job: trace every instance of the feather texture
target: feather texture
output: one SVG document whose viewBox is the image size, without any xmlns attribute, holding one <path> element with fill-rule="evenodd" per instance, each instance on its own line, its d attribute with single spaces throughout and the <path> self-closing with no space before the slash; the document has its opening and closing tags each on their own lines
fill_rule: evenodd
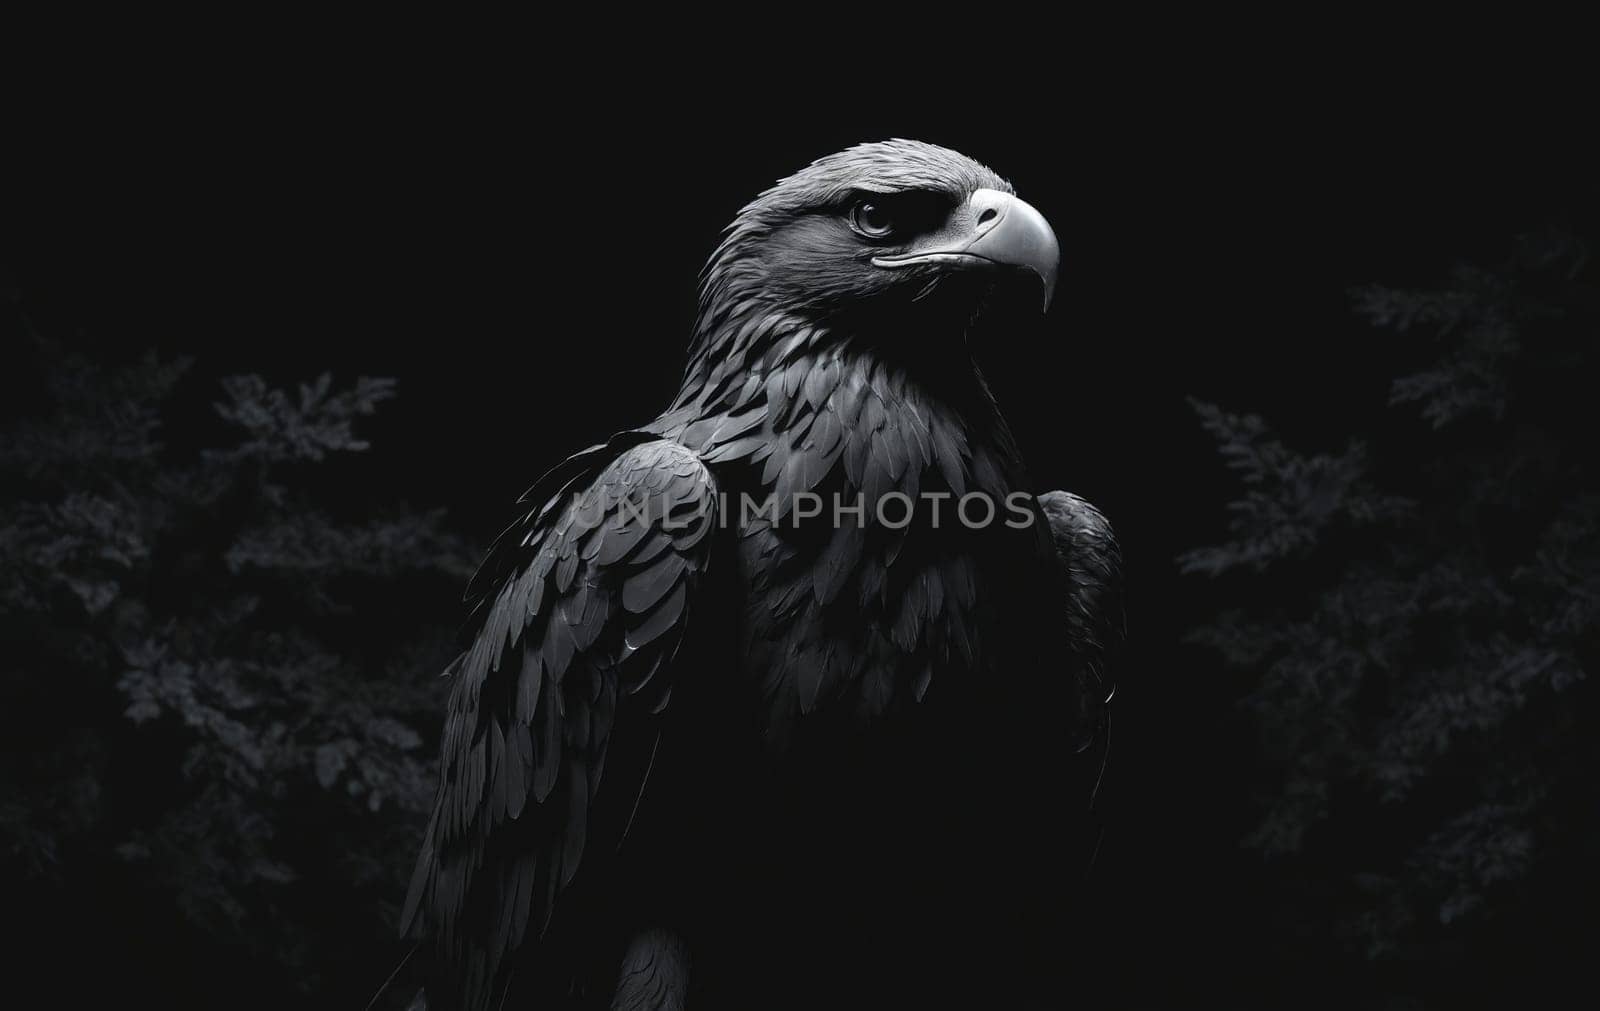
<svg viewBox="0 0 1600 1011">
<path fill-rule="evenodd" d="M 538 504 L 520 523 L 503 535 L 473 585 L 480 598 L 474 642 L 454 668 L 437 800 L 402 916 L 407 926 L 424 921 L 439 941 L 443 976 L 454 981 L 453 1006 L 481 1009 L 504 980 L 507 957 L 534 923 L 540 931 L 550 922 L 556 897 L 580 873 L 597 802 L 631 803 L 637 786 L 603 790 L 599 781 L 607 745 L 618 718 L 618 687 L 625 682 L 641 719 L 663 710 L 671 683 L 656 672 L 684 634 L 691 591 L 708 565 L 716 519 L 715 482 L 698 457 L 680 444 L 626 432 L 604 447 L 590 449 L 552 471 L 527 498 L 552 485 L 563 501 Z"/>
<path fill-rule="evenodd" d="M 451 701 L 441 743 L 441 782 L 403 914 L 438 941 L 442 1006 L 480 1011 L 504 982 L 513 952 L 547 930 L 562 892 L 578 882 L 612 823 L 626 833 L 643 784 L 605 772 L 627 746 L 649 750 L 666 735 L 657 719 L 695 678 L 716 678 L 756 711 L 759 734 L 779 748 L 839 715 L 865 722 L 946 706 L 938 739 L 951 768 L 969 775 L 1030 716 L 1054 723 L 1082 679 L 1099 703 L 1120 633 L 1120 559 L 1104 518 L 1079 499 L 1056 492 L 1035 502 L 1013 438 L 965 349 L 973 308 L 948 301 L 960 286 L 923 276 L 892 306 L 919 314 L 917 328 L 868 305 L 883 283 L 838 215 L 860 193 L 920 192 L 955 205 L 978 188 L 1010 190 L 991 170 L 945 149 L 897 140 L 853 149 L 822 160 L 754 200 L 728 230 L 702 277 L 700 307 L 686 373 L 674 402 L 654 422 L 579 453 L 546 473 L 521 499 L 522 515 L 500 536 L 469 586 L 472 642 L 450 667 Z M 644 935 L 628 952 L 614 1007 L 681 1007 L 687 956 L 680 938 Z M 1033 526 L 968 529 L 956 520 L 957 500 L 972 492 L 988 496 L 998 510 L 1020 493 Z M 692 613 L 717 636 L 735 640 L 731 670 L 706 671 L 678 660 Z M 1014 788 L 1015 768 L 985 766 L 985 789 L 999 796 Z M 803 517 L 797 504 L 806 494 L 823 497 L 823 517 Z M 726 592 L 710 593 L 705 574 L 727 569 Z"/>
</svg>

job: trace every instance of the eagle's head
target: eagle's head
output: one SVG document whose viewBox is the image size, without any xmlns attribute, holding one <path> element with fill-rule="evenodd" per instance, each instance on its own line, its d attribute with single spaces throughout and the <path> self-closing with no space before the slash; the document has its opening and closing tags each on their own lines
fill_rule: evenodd
<svg viewBox="0 0 1600 1011">
<path fill-rule="evenodd" d="M 1032 278 L 1034 295 L 1048 307 L 1059 261 L 1059 248 L 1053 231 L 1040 212 L 1014 195 L 1010 184 L 986 167 L 955 151 L 922 142 L 892 140 L 859 145 L 823 158 L 778 183 L 741 209 L 703 273 L 700 329 L 703 337 L 751 305 L 781 311 L 815 324 L 861 336 L 922 331 L 941 320 L 963 329 L 987 294 L 1007 274 Z"/>
</svg>

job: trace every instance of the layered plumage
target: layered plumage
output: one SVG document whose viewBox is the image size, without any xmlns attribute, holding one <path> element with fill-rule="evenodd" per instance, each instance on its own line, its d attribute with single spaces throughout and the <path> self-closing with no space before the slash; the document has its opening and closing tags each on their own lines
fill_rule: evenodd
<svg viewBox="0 0 1600 1011">
<path fill-rule="evenodd" d="M 672 837 L 672 817 L 640 801 L 664 790 L 703 827 L 730 807 L 718 789 L 762 793 L 769 760 L 791 781 L 839 741 L 903 723 L 937 741 L 941 721 L 967 721 L 1000 742 L 986 753 L 1066 758 L 1094 733 L 1119 624 L 1117 548 L 1100 513 L 1062 492 L 1036 501 L 1014 442 L 966 347 L 972 317 L 1015 267 L 1054 277 L 1036 215 L 990 170 L 949 150 L 902 141 L 851 148 L 788 178 L 743 209 L 706 268 L 688 368 L 679 395 L 659 418 L 570 458 L 529 489 L 525 513 L 500 537 L 470 588 L 472 644 L 454 663 L 438 794 L 404 917 L 434 939 L 433 1007 L 487 1008 L 518 965 L 558 950 L 559 925 L 628 917 L 629 852 Z M 677 941 L 660 946 L 656 972 L 649 949 L 630 944 L 617 1006 L 657 1006 L 642 988 L 683 996 Z M 930 745 L 929 776 L 958 748 Z M 624 940 L 651 923 L 607 923 Z"/>
</svg>

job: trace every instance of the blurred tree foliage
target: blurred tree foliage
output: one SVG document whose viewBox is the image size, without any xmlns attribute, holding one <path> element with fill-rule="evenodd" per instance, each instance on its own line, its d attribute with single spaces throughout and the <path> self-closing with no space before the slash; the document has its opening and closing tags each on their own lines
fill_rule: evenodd
<svg viewBox="0 0 1600 1011">
<path fill-rule="evenodd" d="M 1185 571 L 1218 577 L 1219 614 L 1189 634 L 1251 680 L 1246 701 L 1263 750 L 1260 822 L 1246 841 L 1301 886 L 1282 890 L 1280 915 L 1300 922 L 1302 935 L 1336 936 L 1380 962 L 1474 952 L 1552 933 L 1528 918 L 1567 908 L 1596 885 L 1595 670 L 1600 658 L 1600 459 L 1590 441 L 1600 428 L 1600 294 L 1585 245 L 1566 233 L 1525 235 L 1503 264 L 1455 269 L 1441 286 L 1423 291 L 1371 286 L 1353 293 L 1356 313 L 1367 324 L 1393 335 L 1388 417 L 1367 426 L 1374 438 L 1312 455 L 1286 446 L 1264 419 L 1197 402 L 1195 409 L 1243 486 L 1231 509 L 1228 542 L 1187 552 L 1178 560 Z"/>
<path fill-rule="evenodd" d="M 0 855 L 7 881 L 20 881 L 41 948 L 99 949 L 100 966 L 130 964 L 130 990 L 221 997 L 231 966 L 256 965 L 246 985 L 235 976 L 229 1007 L 302 1001 L 355 983 L 328 977 L 349 971 L 370 993 L 373 952 L 396 959 L 395 918 L 432 786 L 433 734 L 444 685 L 430 675 L 449 659 L 453 607 L 474 551 L 444 530 L 439 515 L 397 507 L 377 515 L 346 515 L 359 490 L 339 474 L 340 460 L 366 449 L 356 425 L 395 392 L 390 380 L 366 379 L 338 389 L 327 375 L 295 389 L 277 389 L 255 374 L 231 377 L 214 390 L 217 446 L 163 446 L 161 419 L 191 363 L 150 358 L 111 368 L 34 339 L 33 362 L 49 389 L 0 436 L 0 475 L 17 491 L 0 500 L 0 631 L 5 649 L 4 775 L 0 777 Z"/>
</svg>

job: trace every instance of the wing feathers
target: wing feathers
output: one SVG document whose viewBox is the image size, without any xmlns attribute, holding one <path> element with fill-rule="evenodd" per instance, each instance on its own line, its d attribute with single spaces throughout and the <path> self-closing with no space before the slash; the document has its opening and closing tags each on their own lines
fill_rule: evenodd
<svg viewBox="0 0 1600 1011">
<path fill-rule="evenodd" d="M 671 695 L 666 672 L 684 632 L 692 590 L 707 565 L 716 518 L 714 481 L 699 458 L 685 447 L 642 433 L 623 433 L 604 446 L 589 449 L 549 471 L 523 498 L 539 504 L 499 537 L 469 589 L 478 633 L 452 670 L 451 702 L 441 745 L 441 785 L 404 908 L 407 927 L 424 917 L 438 939 L 446 979 L 439 986 L 462 1008 L 483 1009 L 503 976 L 508 953 L 548 925 L 557 895 L 579 873 L 595 822 L 594 804 L 631 804 L 632 789 L 602 790 L 600 780 L 623 686 L 635 693 L 652 680 L 660 686 L 631 704 L 642 714 L 662 711 Z M 762 422 L 764 410 L 724 420 L 711 438 L 736 440 Z"/>
<path fill-rule="evenodd" d="M 632 650 L 640 650 L 674 627 L 682 613 L 687 595 L 687 586 L 679 582 L 670 596 L 645 615 L 642 621 L 628 631 L 625 641 Z"/>
</svg>

